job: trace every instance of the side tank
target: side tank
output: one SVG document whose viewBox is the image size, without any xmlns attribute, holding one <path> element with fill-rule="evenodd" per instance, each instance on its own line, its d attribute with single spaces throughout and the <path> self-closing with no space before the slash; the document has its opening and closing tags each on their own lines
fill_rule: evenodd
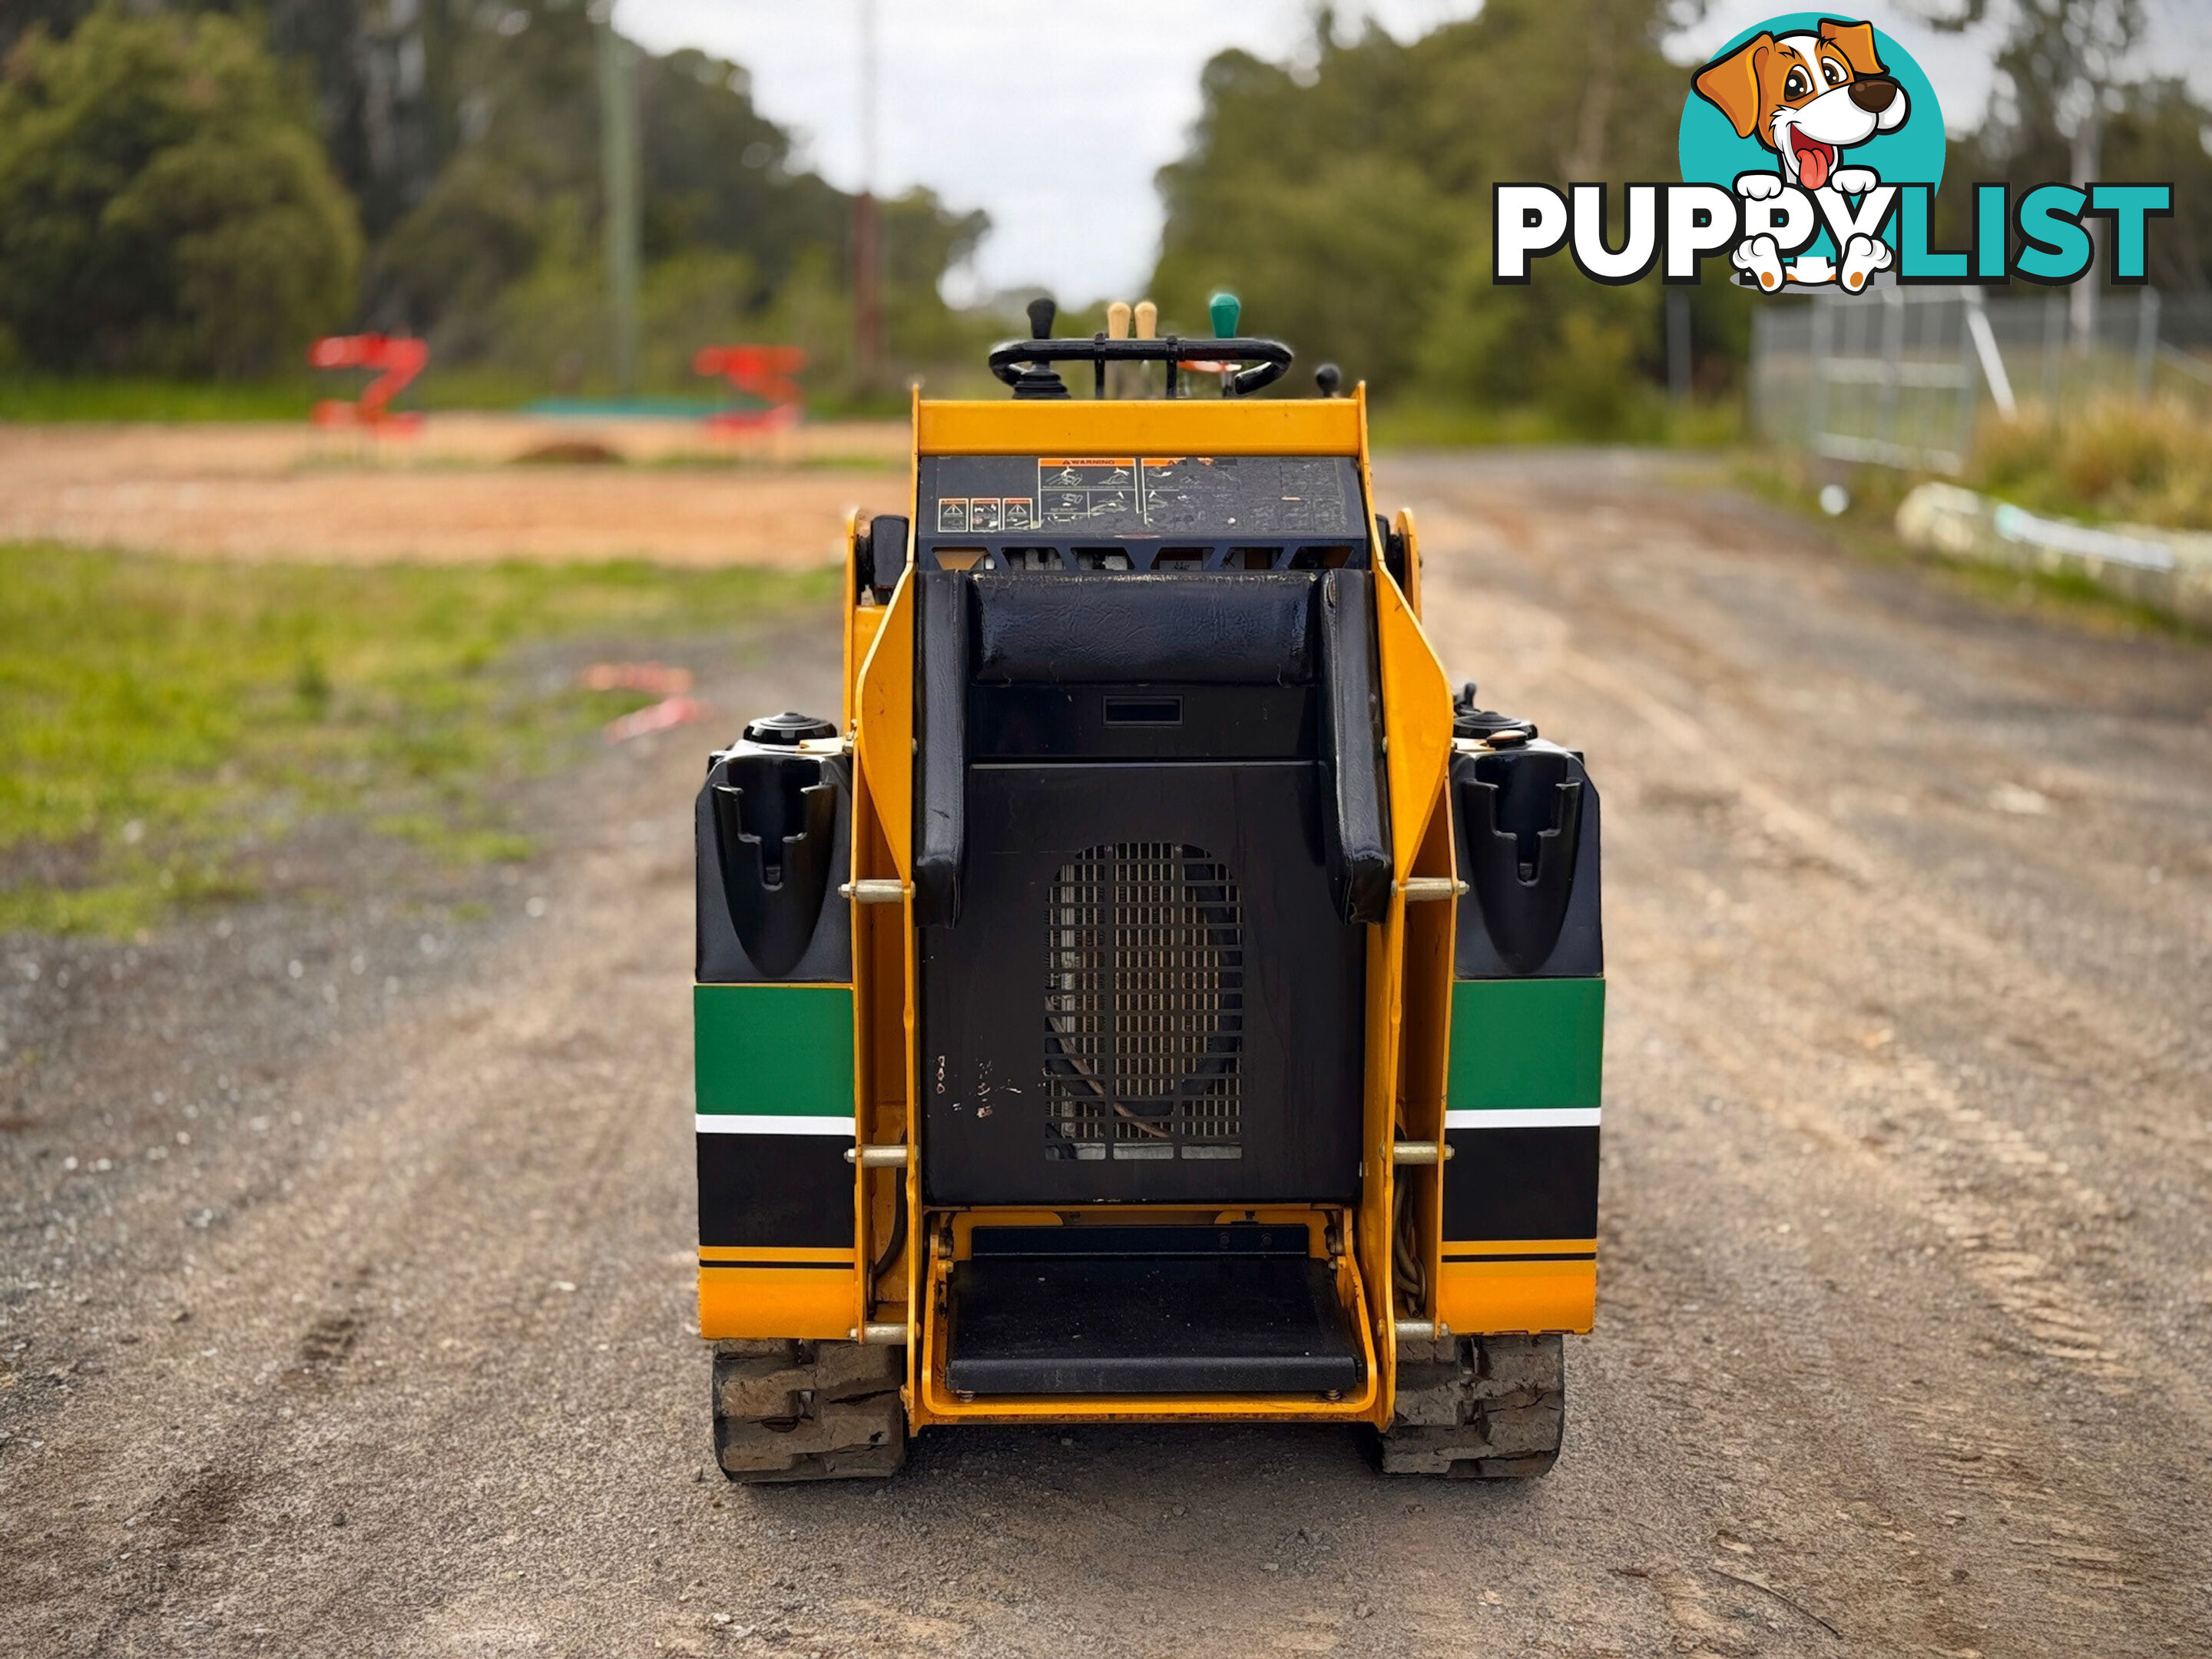
<svg viewBox="0 0 2212 1659">
<path fill-rule="evenodd" d="M 850 906 L 836 894 L 850 862 L 852 763 L 835 724 L 793 713 L 753 721 L 738 743 L 714 755 L 695 805 L 696 896 L 694 1010 L 702 1334 L 706 1336 L 844 1337 L 858 1291 L 854 1251 L 854 1171 L 846 1155 L 854 1140 L 854 1002 Z"/>
<path fill-rule="evenodd" d="M 1450 786 L 1462 897 L 1455 939 L 1446 1127 L 1453 1152 L 1443 1188 L 1441 1316 L 1455 1331 L 1587 1331 L 1594 1321 L 1604 996 L 1599 798 L 1580 754 L 1539 738 L 1533 725 L 1476 708 L 1470 684 L 1456 703 Z"/>
</svg>

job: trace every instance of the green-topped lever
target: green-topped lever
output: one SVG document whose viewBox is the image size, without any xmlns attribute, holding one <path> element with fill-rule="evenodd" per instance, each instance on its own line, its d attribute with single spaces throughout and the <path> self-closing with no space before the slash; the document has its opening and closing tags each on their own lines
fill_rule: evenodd
<svg viewBox="0 0 2212 1659">
<path fill-rule="evenodd" d="M 992 373 L 1022 398 L 1066 398 L 1067 388 L 1052 365 L 1072 361 L 1093 364 L 1094 396 L 1103 395 L 1105 364 L 1114 362 L 1158 362 L 1165 364 L 1167 397 L 1178 396 L 1179 369 L 1195 359 L 1199 342 L 1174 336 L 1152 337 L 1148 304 L 1134 308 L 1135 336 L 1121 336 L 1118 321 L 1109 314 L 1109 328 L 1086 338 L 1058 338 L 1050 334 L 1058 310 L 1050 298 L 1040 297 L 1027 307 L 1031 335 L 1027 340 L 1007 341 L 993 349 L 988 360 Z M 1242 305 L 1234 295 L 1224 292 L 1213 295 L 1208 307 L 1215 337 L 1206 343 L 1209 365 L 1220 367 L 1224 396 L 1244 396 L 1273 383 L 1285 374 L 1295 358 L 1290 348 L 1279 341 L 1237 336 Z"/>
</svg>

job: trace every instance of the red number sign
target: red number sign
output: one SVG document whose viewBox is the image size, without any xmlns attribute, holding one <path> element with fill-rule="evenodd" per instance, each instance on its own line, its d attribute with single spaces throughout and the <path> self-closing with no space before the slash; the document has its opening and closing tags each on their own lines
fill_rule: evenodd
<svg viewBox="0 0 2212 1659">
<path fill-rule="evenodd" d="M 705 347 L 696 354 L 692 366 L 698 375 L 726 378 L 737 390 L 764 400 L 763 407 L 721 410 L 709 418 L 709 426 L 724 430 L 775 430 L 796 424 L 803 411 L 803 392 L 793 377 L 806 366 L 806 354 L 800 348 L 768 345 L 733 345 Z"/>
<path fill-rule="evenodd" d="M 356 403 L 325 399 L 314 406 L 312 417 L 317 425 L 410 428 L 419 424 L 422 417 L 417 411 L 392 412 L 388 406 L 395 397 L 423 370 L 430 355 L 427 343 L 420 338 L 371 334 L 327 337 L 316 341 L 309 350 L 309 364 L 317 369 L 370 369 L 379 373 L 362 391 Z"/>
</svg>

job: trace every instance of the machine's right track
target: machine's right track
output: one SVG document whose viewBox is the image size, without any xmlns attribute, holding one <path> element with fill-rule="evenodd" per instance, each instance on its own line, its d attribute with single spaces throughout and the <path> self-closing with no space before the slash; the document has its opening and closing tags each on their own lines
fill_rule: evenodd
<svg viewBox="0 0 2212 1659">
<path fill-rule="evenodd" d="M 1377 1437 L 1378 1462 L 1384 1474 L 1438 1475 L 1461 1479 L 1523 1479 L 1545 1474 L 1558 1458 L 1565 1422 L 1564 1344 L 1560 1335 L 1454 1337 L 1399 1343 L 1395 1416 L 1389 1429 Z"/>
</svg>

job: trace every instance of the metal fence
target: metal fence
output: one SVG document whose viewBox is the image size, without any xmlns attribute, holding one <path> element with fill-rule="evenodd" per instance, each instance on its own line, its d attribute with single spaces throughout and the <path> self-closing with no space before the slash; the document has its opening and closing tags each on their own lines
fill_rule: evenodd
<svg viewBox="0 0 2212 1659">
<path fill-rule="evenodd" d="M 1753 319 L 1751 389 L 1753 428 L 1769 441 L 1831 459 L 1954 475 L 1963 469 L 1982 413 L 2039 404 L 2062 418 L 2094 397 L 2181 396 L 2212 410 L 2212 295 L 2163 294 L 2150 289 L 2100 295 L 2093 333 L 2081 345 L 2074 340 L 2067 293 L 1988 298 L 1979 288 L 1890 287 L 1856 295 L 1764 302 Z"/>
</svg>

